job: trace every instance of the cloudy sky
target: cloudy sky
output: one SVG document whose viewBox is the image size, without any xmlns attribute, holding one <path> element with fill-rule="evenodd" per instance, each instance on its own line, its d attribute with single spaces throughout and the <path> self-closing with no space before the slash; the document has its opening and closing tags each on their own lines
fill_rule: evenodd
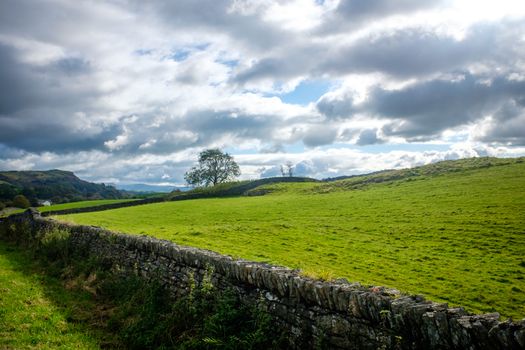
<svg viewBox="0 0 525 350">
<path fill-rule="evenodd" d="M 246 179 L 277 175 L 279 165 L 291 160 L 296 166 L 297 174 L 321 178 L 418 165 L 439 160 L 476 156 L 525 156 L 525 2 L 520 0 L 278 0 L 119 0 L 97 1 L 49 0 L 0 0 L 0 166 L 1 170 L 58 169 L 72 170 L 85 180 L 110 183 L 184 184 L 183 175 L 203 149 L 217 146 L 235 156 Z"/>
</svg>

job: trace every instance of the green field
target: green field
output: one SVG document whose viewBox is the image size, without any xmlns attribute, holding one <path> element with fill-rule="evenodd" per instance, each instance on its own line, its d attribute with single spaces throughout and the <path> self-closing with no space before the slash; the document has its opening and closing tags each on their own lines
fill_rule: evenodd
<svg viewBox="0 0 525 350">
<path fill-rule="evenodd" d="M 132 201 L 137 199 L 112 199 L 108 200 L 106 199 L 104 200 L 93 200 L 64 203 L 47 206 L 36 207 L 36 209 L 41 212 L 57 211 L 60 210 L 81 208 L 92 207 L 101 205 L 118 203 Z M 25 211 L 25 209 L 15 209 L 5 213 L 0 212 L 0 217 L 7 216 L 14 214 L 21 213 Z"/>
<path fill-rule="evenodd" d="M 93 321 L 95 306 L 88 292 L 69 291 L 64 288 L 59 280 L 44 274 L 31 257 L 5 242 L 0 241 L 0 349 L 99 349 L 103 341 L 104 336 L 101 332 L 87 327 L 87 321 Z"/>
<path fill-rule="evenodd" d="M 72 209 L 90 207 L 103 205 L 108 204 L 112 204 L 125 202 L 134 201 L 135 199 L 107 199 L 103 200 L 93 200 L 74 202 L 58 204 L 47 206 L 38 207 L 37 209 L 41 212 L 55 211 L 68 209 Z"/>
<path fill-rule="evenodd" d="M 463 306 L 473 312 L 499 312 L 505 317 L 524 318 L 525 313 L 525 163 L 522 159 L 480 164 L 476 161 L 451 163 L 459 166 L 441 169 L 439 165 L 405 173 L 400 179 L 383 175 L 383 183 L 357 178 L 327 183 L 290 183 L 265 186 L 271 192 L 263 196 L 204 199 L 162 203 L 98 212 L 61 216 L 61 219 L 83 224 L 96 225 L 128 233 L 145 234 L 238 257 L 302 269 L 305 274 L 325 278 L 343 277 L 366 284 L 390 286 L 411 293 L 423 294 L 429 299 Z"/>
</svg>

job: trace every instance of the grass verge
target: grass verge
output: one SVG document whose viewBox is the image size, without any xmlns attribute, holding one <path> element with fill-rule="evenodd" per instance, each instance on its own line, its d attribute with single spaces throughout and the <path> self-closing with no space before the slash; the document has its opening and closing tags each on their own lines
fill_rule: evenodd
<svg viewBox="0 0 525 350">
<path fill-rule="evenodd" d="M 95 259 L 80 255 L 71 248 L 69 231 L 53 230 L 29 243 L 27 227 L 9 228 L 9 235 L 4 232 L 4 237 L 12 238 L 17 234 L 20 242 L 26 250 L 21 252 L 21 247 L 0 241 L 0 335 L 0 349 L 121 349 L 274 349 L 285 348 L 284 339 L 274 328 L 271 319 L 265 311 L 244 305 L 232 291 L 217 291 L 210 282 L 199 286 L 193 285 L 188 296 L 174 300 L 160 283 L 154 280 L 147 282 L 135 276 L 112 275 L 108 266 Z"/>
<path fill-rule="evenodd" d="M 40 263 L 14 245 L 0 241 L 0 349 L 95 349 L 115 345 L 114 336 L 104 330 L 103 324 L 99 324 L 96 313 L 97 307 L 90 293 L 82 290 L 67 290 L 59 278 L 46 274 Z"/>
</svg>

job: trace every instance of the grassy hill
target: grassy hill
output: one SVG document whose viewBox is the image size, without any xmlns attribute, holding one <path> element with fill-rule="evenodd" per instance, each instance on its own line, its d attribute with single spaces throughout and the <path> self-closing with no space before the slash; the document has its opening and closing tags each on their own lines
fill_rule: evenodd
<svg viewBox="0 0 525 350">
<path fill-rule="evenodd" d="M 51 170 L 47 171 L 8 171 L 0 172 L 0 200 L 10 200 L 17 194 L 24 194 L 27 198 L 50 199 L 56 203 L 92 199 L 115 199 L 122 198 L 123 194 L 113 187 L 102 184 L 97 184 L 81 180 L 71 172 L 59 170 Z"/>
<path fill-rule="evenodd" d="M 302 269 L 306 274 L 324 278 L 342 277 L 367 284 L 394 287 L 406 292 L 422 294 L 435 301 L 445 301 L 452 305 L 461 305 L 474 312 L 499 312 L 505 316 L 525 318 L 525 159 L 504 159 L 484 158 L 439 163 L 412 169 L 387 172 L 321 183 L 315 182 L 266 184 L 256 190 L 265 190 L 263 196 L 245 196 L 168 202 L 86 214 L 69 215 L 61 218 L 78 223 L 101 226 L 124 232 L 150 235 L 239 257 Z"/>
<path fill-rule="evenodd" d="M 244 195 L 261 195 L 266 194 L 270 191 L 263 189 L 263 187 L 271 184 L 282 183 L 307 183 L 318 182 L 319 180 L 303 177 L 274 177 L 255 180 L 238 181 L 219 184 L 211 187 L 200 187 L 185 192 L 179 191 L 174 191 L 166 196 L 166 200 L 180 200 L 205 198 L 224 197 Z"/>
</svg>

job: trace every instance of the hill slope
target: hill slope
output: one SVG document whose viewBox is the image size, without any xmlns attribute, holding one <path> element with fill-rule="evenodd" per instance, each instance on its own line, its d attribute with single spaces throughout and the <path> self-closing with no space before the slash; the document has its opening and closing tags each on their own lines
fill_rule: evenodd
<svg viewBox="0 0 525 350">
<path fill-rule="evenodd" d="M 102 184 L 96 184 L 79 179 L 74 173 L 68 171 L 56 170 L 50 170 L 48 171 L 10 171 L 0 172 L 0 200 L 10 200 L 17 194 L 24 194 L 26 197 L 34 199 L 51 199 L 54 203 L 73 201 L 92 199 L 115 199 L 122 198 L 122 193 L 113 187 Z"/>
<path fill-rule="evenodd" d="M 489 166 L 472 166 L 477 160 L 464 163 L 459 171 L 429 171 L 434 167 L 442 167 L 446 164 L 428 166 L 425 171 L 430 174 L 377 183 L 369 183 L 356 189 L 350 186 L 327 182 L 274 184 L 271 192 L 263 196 L 249 196 L 167 202 L 107 211 L 61 217 L 77 223 L 102 226 L 124 232 L 150 235 L 239 257 L 302 269 L 305 273 L 327 278 L 340 277 L 369 284 L 389 286 L 413 293 L 421 293 L 434 300 L 467 307 L 470 311 L 481 312 L 499 311 L 503 316 L 525 317 L 525 239 L 525 162 L 521 159 L 512 159 Z"/>
<path fill-rule="evenodd" d="M 271 178 L 267 178 L 255 180 L 249 180 L 224 183 L 209 187 L 200 187 L 184 192 L 180 191 L 174 191 L 166 196 L 166 200 L 180 200 L 205 198 L 224 197 L 246 195 L 261 195 L 269 192 L 265 190 L 258 190 L 258 189 L 271 184 L 284 183 L 306 183 L 319 182 L 316 179 L 303 177 L 273 177 Z"/>
</svg>

